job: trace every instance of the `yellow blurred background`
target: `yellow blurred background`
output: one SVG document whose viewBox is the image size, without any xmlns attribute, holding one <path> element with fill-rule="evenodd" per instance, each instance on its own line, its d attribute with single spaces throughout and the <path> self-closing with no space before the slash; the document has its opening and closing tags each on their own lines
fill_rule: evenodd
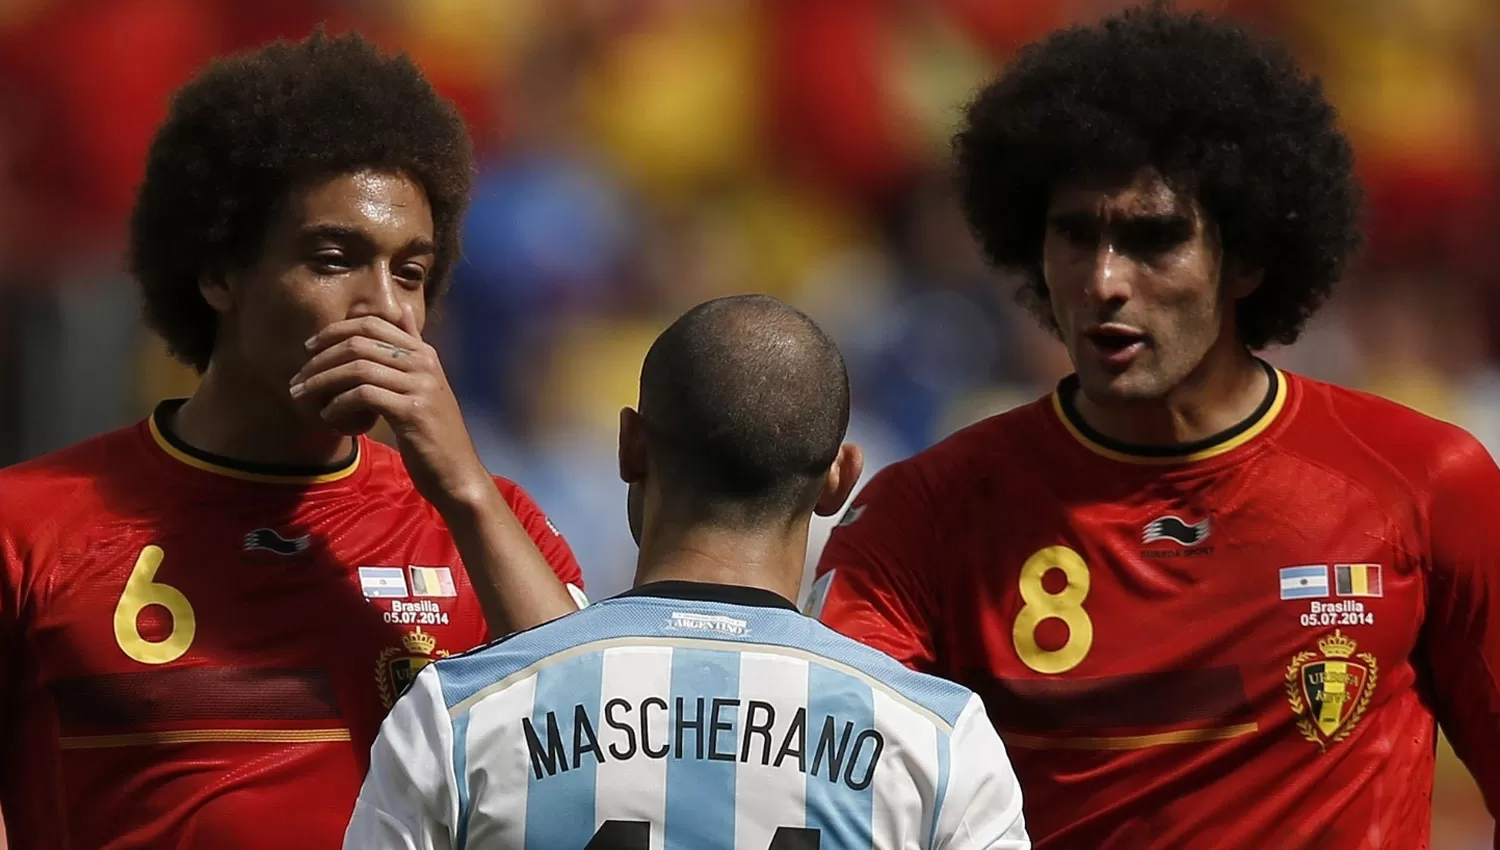
<svg viewBox="0 0 1500 850">
<path fill-rule="evenodd" d="M 0 0 L 0 363 L 0 464 L 32 456 L 141 417 L 158 398 L 190 392 L 192 380 L 143 329 L 118 248 L 144 151 L 171 91 L 211 55 L 328 25 L 359 28 L 389 47 L 407 49 L 466 114 L 483 160 L 461 265 L 444 322 L 434 332 L 486 463 L 529 488 L 575 546 L 595 597 L 625 588 L 635 558 L 613 465 L 616 410 L 633 402 L 640 359 L 653 336 L 685 306 L 728 292 L 767 291 L 799 304 L 832 331 L 849 359 L 857 404 L 852 432 L 875 468 L 915 452 L 962 425 L 1045 392 L 1067 369 L 1066 355 L 1013 305 L 1008 284 L 983 266 L 947 184 L 947 142 L 965 98 L 1019 46 L 1051 29 L 1120 8 L 1106 0 Z M 1285 39 L 1323 78 L 1354 141 L 1369 196 L 1369 250 L 1304 340 L 1271 359 L 1312 376 L 1371 390 L 1468 427 L 1494 451 L 1500 444 L 1500 250 L 1493 235 L 1500 216 L 1500 5 L 1490 0 L 1224 0 L 1181 4 L 1230 13 Z M 1473 786 L 1445 749 L 1436 801 L 1434 849 L 1490 848 L 1490 822 Z"/>
</svg>

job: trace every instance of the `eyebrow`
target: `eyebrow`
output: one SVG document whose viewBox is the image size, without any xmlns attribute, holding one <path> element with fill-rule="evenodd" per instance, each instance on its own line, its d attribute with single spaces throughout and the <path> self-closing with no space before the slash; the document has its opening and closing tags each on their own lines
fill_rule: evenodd
<svg viewBox="0 0 1500 850">
<path fill-rule="evenodd" d="M 1190 215 L 1177 211 L 1131 213 L 1118 213 L 1111 217 L 1112 223 L 1128 225 L 1141 224 L 1175 226 L 1191 226 L 1193 219 Z M 1094 223 L 1100 221 L 1101 217 L 1092 211 L 1073 210 L 1050 213 L 1047 217 L 1048 224 L 1065 224 Z"/>
<path fill-rule="evenodd" d="M 370 246 L 374 243 L 367 233 L 356 228 L 331 224 L 320 224 L 304 228 L 301 233 L 302 239 L 324 239 L 337 242 L 355 242 Z M 414 255 L 436 254 L 436 247 L 432 240 L 420 236 L 406 242 L 398 253 Z"/>
</svg>

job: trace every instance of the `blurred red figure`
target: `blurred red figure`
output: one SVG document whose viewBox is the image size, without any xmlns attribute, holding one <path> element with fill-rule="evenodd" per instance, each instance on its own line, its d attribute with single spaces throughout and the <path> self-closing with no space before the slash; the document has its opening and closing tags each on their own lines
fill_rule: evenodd
<svg viewBox="0 0 1500 850">
<path fill-rule="evenodd" d="M 1057 33 L 1028 49 L 970 105 L 956 148 L 966 212 L 993 263 L 1022 275 L 1038 314 L 1064 341 L 1076 370 L 1047 398 L 982 422 L 879 474 L 855 501 L 825 548 L 811 605 L 826 623 L 919 669 L 955 680 L 979 692 L 1008 747 L 1023 789 L 1027 822 L 1038 850 L 1262 847 L 1283 850 L 1426 848 L 1438 722 L 1476 778 L 1493 813 L 1500 807 L 1500 469 L 1471 435 L 1394 403 L 1276 371 L 1253 353 L 1295 339 L 1339 277 L 1357 238 L 1352 154 L 1319 87 L 1284 52 L 1229 23 L 1156 7 Z"/>
<path fill-rule="evenodd" d="M 582 579 L 569 548 L 531 500 L 511 482 L 490 478 L 473 450 L 442 368 L 420 330 L 448 281 L 473 168 L 465 126 L 408 60 L 383 56 L 359 36 L 317 36 L 216 62 L 179 92 L 152 146 L 131 224 L 131 263 L 152 325 L 203 379 L 192 398 L 163 402 L 146 422 L 0 472 L 0 802 L 16 850 L 159 847 L 221 849 L 340 847 L 379 724 L 401 690 L 430 661 L 574 609 Z M 363 436 L 383 418 L 396 436 L 396 451 Z M 524 553 L 498 567 L 501 549 Z"/>
</svg>

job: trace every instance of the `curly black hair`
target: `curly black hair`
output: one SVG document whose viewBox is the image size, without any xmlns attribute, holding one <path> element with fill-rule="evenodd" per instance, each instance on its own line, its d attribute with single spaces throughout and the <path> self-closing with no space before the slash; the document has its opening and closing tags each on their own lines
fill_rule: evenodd
<svg viewBox="0 0 1500 850">
<path fill-rule="evenodd" d="M 357 32 L 330 37 L 319 30 L 300 43 L 279 42 L 214 61 L 175 95 L 169 114 L 152 141 L 130 224 L 129 264 L 142 289 L 146 318 L 177 358 L 203 372 L 215 344 L 215 315 L 198 290 L 203 276 L 251 266 L 259 255 L 275 207 L 296 182 L 368 168 L 401 172 L 422 185 L 432 210 L 437 250 L 426 293 L 429 304 L 441 296 L 459 252 L 460 226 L 473 180 L 474 164 L 467 128 L 453 105 L 439 95 L 408 57 L 385 55 Z"/>
<path fill-rule="evenodd" d="M 1128 174 L 1153 166 L 1175 189 L 1192 193 L 1217 225 L 1226 261 L 1265 273 L 1259 288 L 1238 303 L 1237 320 L 1242 341 L 1253 350 L 1292 342 L 1328 295 L 1359 243 L 1360 190 L 1353 174 L 1353 153 L 1317 80 L 1302 73 L 1287 50 L 1226 20 L 1181 13 L 1158 3 L 1126 11 L 1094 25 L 1067 28 L 1021 50 L 1007 69 L 971 102 L 953 143 L 962 202 L 971 227 L 992 263 L 1023 276 L 1022 299 L 1056 332 L 1040 262 L 1050 193 L 1059 182 L 1072 177 Z"/>
</svg>

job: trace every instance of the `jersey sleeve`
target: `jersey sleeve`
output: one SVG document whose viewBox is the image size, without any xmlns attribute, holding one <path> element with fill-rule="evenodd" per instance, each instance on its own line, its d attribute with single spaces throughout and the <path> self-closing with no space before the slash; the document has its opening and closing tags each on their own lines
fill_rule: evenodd
<svg viewBox="0 0 1500 850">
<path fill-rule="evenodd" d="M 1482 445 L 1466 435 L 1465 443 L 1446 457 L 1430 495 L 1428 522 L 1431 538 L 1431 575 L 1424 645 L 1435 696 L 1437 718 L 1456 753 L 1471 771 L 1492 815 L 1500 816 L 1500 707 L 1500 522 L 1500 470 Z"/>
<path fill-rule="evenodd" d="M 949 746 L 950 756 L 948 782 L 937 815 L 936 832 L 932 846 L 936 850 L 1029 850 L 1031 844 L 1025 828 L 1020 787 L 1002 742 L 989 720 L 979 698 L 972 695 L 954 728 Z"/>
<path fill-rule="evenodd" d="M 8 543 L 0 532 L 0 722 L 4 722 L 7 702 L 12 692 L 11 675 L 14 666 L 13 649 L 18 645 L 14 588 L 17 584 L 18 565 L 13 558 Z"/>
<path fill-rule="evenodd" d="M 936 558 L 938 532 L 930 497 L 909 460 L 883 469 L 867 485 L 831 533 L 817 566 L 817 577 L 805 612 L 838 631 L 895 658 L 906 666 L 925 672 L 937 673 L 935 635 L 937 606 L 929 582 L 930 566 Z"/>
<path fill-rule="evenodd" d="M 346 850 L 451 850 L 456 844 L 459 802 L 453 756 L 453 732 L 435 668 L 430 665 L 417 676 L 408 690 L 400 697 L 382 725 L 371 751 L 370 767 L 354 807 L 343 845 Z"/>
<path fill-rule="evenodd" d="M 582 608 L 589 604 L 584 592 L 584 581 L 581 569 L 571 548 L 556 527 L 527 492 L 514 482 L 497 477 L 495 481 L 510 508 L 578 606 Z"/>
<path fill-rule="evenodd" d="M 20 612 L 22 608 L 23 564 L 22 555 L 15 541 L 4 527 L 0 527 L 0 723 L 8 723 L 13 707 L 9 702 L 14 699 L 21 660 L 16 654 L 22 643 Z"/>
</svg>

